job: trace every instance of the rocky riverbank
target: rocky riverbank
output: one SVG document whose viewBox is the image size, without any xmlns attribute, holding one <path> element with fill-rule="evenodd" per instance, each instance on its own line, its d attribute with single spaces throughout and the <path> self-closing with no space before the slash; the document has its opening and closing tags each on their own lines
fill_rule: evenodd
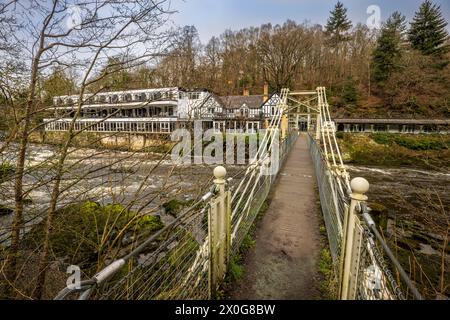
<svg viewBox="0 0 450 320">
<path fill-rule="evenodd" d="M 373 216 L 406 270 L 428 298 L 435 299 L 450 296 L 450 249 L 448 242 L 450 223 L 450 172 L 448 164 L 450 160 L 446 144 L 426 150 L 409 149 L 394 142 L 378 143 L 372 136 L 341 137 L 343 149 L 351 177 L 362 176 L 370 182 L 370 189 L 368 193 L 369 201 Z M 425 137 L 415 137 L 417 143 L 425 145 L 425 141 L 437 141 L 438 137 Z M 448 137 L 442 137 L 442 141 L 448 141 Z"/>
</svg>

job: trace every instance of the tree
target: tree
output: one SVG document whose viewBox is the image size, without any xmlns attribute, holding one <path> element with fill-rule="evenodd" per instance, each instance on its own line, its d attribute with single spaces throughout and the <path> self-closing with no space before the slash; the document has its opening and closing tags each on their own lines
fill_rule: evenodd
<svg viewBox="0 0 450 320">
<path fill-rule="evenodd" d="M 381 34 L 377 41 L 377 46 L 374 50 L 372 55 L 373 65 L 372 63 L 373 71 L 373 77 L 375 81 L 380 82 L 386 81 L 394 70 L 396 70 L 399 66 L 402 54 L 402 50 L 401 45 L 404 38 L 406 27 L 405 20 L 407 18 L 398 12 L 394 12 L 385 23 L 381 31 Z"/>
<path fill-rule="evenodd" d="M 159 76 L 162 83 L 171 86 L 177 86 L 191 88 L 195 86 L 196 76 L 196 69 L 200 52 L 201 46 L 197 29 L 193 26 L 184 26 L 183 28 L 179 28 L 174 35 L 171 47 L 167 55 L 162 58 L 159 64 Z"/>
<path fill-rule="evenodd" d="M 347 17 L 347 11 L 342 2 L 338 1 L 333 11 L 330 12 L 331 15 L 327 21 L 327 24 L 325 28 L 329 43 L 332 47 L 336 48 L 342 42 L 349 41 L 348 31 L 351 29 L 352 25 L 351 21 Z"/>
<path fill-rule="evenodd" d="M 50 75 L 45 79 L 42 84 L 42 88 L 44 97 L 44 104 L 49 106 L 52 102 L 52 97 L 58 96 L 69 95 L 74 94 L 76 89 L 75 81 L 72 76 L 61 67 L 55 67 Z"/>
<path fill-rule="evenodd" d="M 293 85 L 292 81 L 302 65 L 305 63 L 305 58 L 307 53 L 311 47 L 311 35 L 306 27 L 297 25 L 294 21 L 288 21 L 282 26 L 277 25 L 272 29 L 262 32 L 258 45 L 258 51 L 259 59 L 262 65 L 265 79 L 271 88 L 279 91 L 283 88 Z"/>
<path fill-rule="evenodd" d="M 48 2 L 32 1 L 18 5 L 18 1 L 13 0 L 8 2 L 9 6 L 0 5 L 0 43 L 15 43 L 28 66 L 22 84 L 26 98 L 19 100 L 14 97 L 7 101 L 14 109 L 17 120 L 14 132 L 17 142 L 16 147 L 15 171 L 13 176 L 14 216 L 10 228 L 10 245 L 5 252 L 0 252 L 1 260 L 0 296 L 9 298 L 19 295 L 34 298 L 42 298 L 45 292 L 46 279 L 51 261 L 51 241 L 57 208 L 61 205 L 61 199 L 69 191 L 76 195 L 78 183 L 93 172 L 87 165 L 81 178 L 67 185 L 66 175 L 79 176 L 73 173 L 74 167 L 67 163 L 77 136 L 86 129 L 76 130 L 75 125 L 85 104 L 87 92 L 95 96 L 101 89 L 94 88 L 108 74 L 143 65 L 161 55 L 166 45 L 168 32 L 161 29 L 170 13 L 167 8 L 168 1 L 122 1 L 118 2 L 100 1 L 76 3 L 80 16 L 69 24 L 67 19 L 73 13 L 74 1 L 69 0 Z M 77 99 L 73 102 L 68 130 L 55 150 L 51 161 L 44 161 L 38 165 L 26 162 L 31 135 L 42 130 L 43 123 L 36 121 L 48 111 L 47 106 L 42 106 L 40 84 L 45 83 L 43 76 L 50 74 L 55 65 L 79 72 L 80 76 L 77 80 Z M 27 294 L 14 285 L 25 275 L 20 263 L 24 264 L 21 247 L 21 238 L 25 226 L 26 198 L 32 190 L 43 186 L 49 191 L 50 198 L 44 212 L 37 213 L 44 223 L 42 242 L 39 246 L 39 252 L 34 252 L 37 272 L 34 279 L 27 284 Z M 111 56 L 121 57 L 107 73 L 98 76 L 98 67 L 106 65 Z M 47 163 L 51 166 L 46 176 L 42 176 L 41 167 Z M 32 184 L 25 180 L 30 176 L 37 177 Z M 9 20 L 2 17 L 16 17 L 17 21 Z M 14 29 L 14 24 L 20 25 L 20 30 Z M 87 156 L 78 161 L 82 162 L 91 156 Z M 100 242 L 99 253 L 103 250 Z M 79 201 L 80 197 L 71 201 Z"/>
<path fill-rule="evenodd" d="M 448 33 L 446 29 L 447 23 L 443 17 L 440 7 L 428 0 L 426 0 L 420 7 L 419 11 L 415 15 L 409 31 L 409 40 L 413 48 L 419 50 L 426 55 L 432 55 L 441 56 L 449 51 L 450 47 L 447 42 L 448 38 Z"/>
<path fill-rule="evenodd" d="M 354 80 L 350 77 L 349 77 L 342 87 L 342 98 L 345 104 L 354 106 L 358 104 L 359 96 Z"/>
</svg>

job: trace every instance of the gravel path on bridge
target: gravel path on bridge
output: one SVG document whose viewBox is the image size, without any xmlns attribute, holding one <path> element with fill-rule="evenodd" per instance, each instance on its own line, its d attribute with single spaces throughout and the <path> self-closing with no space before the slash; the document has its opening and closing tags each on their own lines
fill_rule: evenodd
<svg viewBox="0 0 450 320">
<path fill-rule="evenodd" d="M 314 187 L 316 183 L 314 173 L 313 165 L 309 152 L 305 136 L 300 136 L 290 154 L 280 174 L 274 190 L 269 208 L 259 222 L 256 234 L 256 244 L 247 254 L 245 258 L 245 274 L 235 285 L 229 295 L 230 299 L 316 299 L 320 297 L 320 277 L 317 266 L 321 248 L 320 223 L 320 212 L 316 204 L 317 198 Z"/>
</svg>

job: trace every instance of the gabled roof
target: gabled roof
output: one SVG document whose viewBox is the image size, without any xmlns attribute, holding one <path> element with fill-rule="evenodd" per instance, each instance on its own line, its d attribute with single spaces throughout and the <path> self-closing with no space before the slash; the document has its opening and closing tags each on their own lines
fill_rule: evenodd
<svg viewBox="0 0 450 320">
<path fill-rule="evenodd" d="M 218 97 L 220 102 L 225 109 L 237 109 L 241 107 L 245 104 L 248 108 L 255 109 L 260 108 L 264 103 L 264 96 L 262 95 L 254 95 L 244 96 L 238 95 L 240 96 L 226 96 Z"/>
</svg>

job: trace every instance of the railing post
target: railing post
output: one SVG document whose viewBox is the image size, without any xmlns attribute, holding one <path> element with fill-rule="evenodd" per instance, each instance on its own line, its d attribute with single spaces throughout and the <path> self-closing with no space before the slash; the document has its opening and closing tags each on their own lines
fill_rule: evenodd
<svg viewBox="0 0 450 320">
<path fill-rule="evenodd" d="M 361 224 L 361 222 L 356 212 L 360 202 L 366 201 L 368 197 L 364 195 L 369 189 L 369 184 L 366 179 L 358 177 L 353 179 L 350 184 L 352 190 L 350 207 L 344 221 L 342 252 L 343 259 L 341 279 L 340 296 L 341 300 L 348 300 L 355 299 L 356 295 L 356 289 L 361 248 L 363 230 Z"/>
<path fill-rule="evenodd" d="M 219 166 L 214 169 L 214 174 L 215 178 L 214 182 L 216 186 L 217 195 L 211 200 L 208 218 L 208 228 L 210 248 L 209 252 L 210 256 L 209 281 L 210 279 L 210 296 L 214 298 L 216 295 L 218 287 L 225 276 L 229 258 L 231 237 L 230 220 L 231 215 L 230 198 L 231 200 L 230 193 L 226 188 L 226 182 L 225 178 L 226 174 L 226 170 L 223 166 Z"/>
<path fill-rule="evenodd" d="M 320 136 L 321 132 L 321 117 L 320 113 L 317 114 L 316 125 L 316 139 L 319 140 L 320 140 L 321 134 Z"/>
</svg>

